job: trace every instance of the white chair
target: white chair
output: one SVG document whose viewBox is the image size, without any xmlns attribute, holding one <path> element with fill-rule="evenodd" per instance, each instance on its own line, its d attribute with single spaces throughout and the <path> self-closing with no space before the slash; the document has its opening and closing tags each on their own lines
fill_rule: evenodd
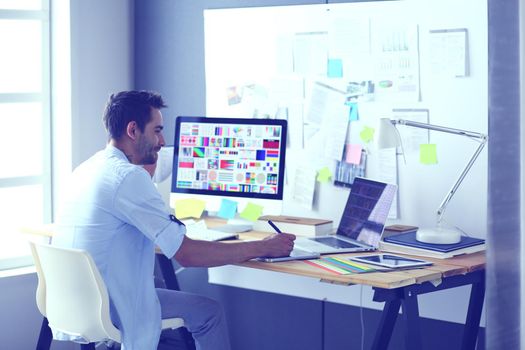
<svg viewBox="0 0 525 350">
<path fill-rule="evenodd" d="M 102 341 L 111 340 L 120 343 L 121 338 L 119 330 L 112 325 L 109 312 L 109 297 L 103 280 L 91 256 L 85 250 L 61 248 L 45 244 L 30 242 L 31 249 L 38 277 L 38 285 L 36 293 L 37 306 L 42 315 L 47 318 L 50 328 L 75 337 L 77 342 L 90 345 L 82 348 L 94 348 L 94 343 Z M 182 318 L 162 319 L 162 329 L 174 329 L 185 326 Z"/>
</svg>

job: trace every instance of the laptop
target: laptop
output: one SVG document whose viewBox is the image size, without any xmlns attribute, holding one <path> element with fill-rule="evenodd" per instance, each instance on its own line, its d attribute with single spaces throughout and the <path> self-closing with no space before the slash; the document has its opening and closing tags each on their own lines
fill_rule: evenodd
<svg viewBox="0 0 525 350">
<path fill-rule="evenodd" d="M 397 190 L 397 185 L 385 183 L 364 178 L 356 177 L 352 185 L 350 193 L 338 227 L 335 235 L 328 235 L 313 237 L 298 237 L 295 241 L 294 247 L 302 250 L 324 254 L 373 251 L 378 249 L 379 244 L 391 206 Z"/>
</svg>

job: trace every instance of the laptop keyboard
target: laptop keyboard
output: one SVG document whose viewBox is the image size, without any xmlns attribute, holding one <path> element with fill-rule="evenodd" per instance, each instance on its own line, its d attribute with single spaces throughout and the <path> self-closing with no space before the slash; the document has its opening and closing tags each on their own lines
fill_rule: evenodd
<svg viewBox="0 0 525 350">
<path fill-rule="evenodd" d="M 362 247 L 359 245 L 329 237 L 321 237 L 319 238 L 310 238 L 313 240 L 317 242 L 325 244 L 335 248 L 349 248 Z"/>
</svg>

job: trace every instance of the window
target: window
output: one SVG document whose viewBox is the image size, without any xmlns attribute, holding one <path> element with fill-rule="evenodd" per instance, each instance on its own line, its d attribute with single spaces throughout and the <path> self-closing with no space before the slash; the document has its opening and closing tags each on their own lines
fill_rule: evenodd
<svg viewBox="0 0 525 350">
<path fill-rule="evenodd" d="M 2 134 L 0 138 L 0 226 L 0 270 L 20 266 L 32 264 L 27 243 L 19 232 L 19 227 L 42 224 L 51 220 L 51 158 L 50 85 L 50 31 L 49 0 L 0 0 L 0 46 L 2 50 L 0 57 L 0 124 L 2 128 Z"/>
</svg>

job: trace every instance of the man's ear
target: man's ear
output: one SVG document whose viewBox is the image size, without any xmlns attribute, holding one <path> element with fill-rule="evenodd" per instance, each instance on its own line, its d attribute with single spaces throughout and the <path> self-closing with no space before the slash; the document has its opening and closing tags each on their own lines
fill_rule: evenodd
<svg viewBox="0 0 525 350">
<path fill-rule="evenodd" d="M 128 123 L 126 131 L 128 137 L 129 137 L 134 140 L 135 140 L 137 136 L 138 126 L 136 122 L 134 121 L 132 121 Z"/>
</svg>

